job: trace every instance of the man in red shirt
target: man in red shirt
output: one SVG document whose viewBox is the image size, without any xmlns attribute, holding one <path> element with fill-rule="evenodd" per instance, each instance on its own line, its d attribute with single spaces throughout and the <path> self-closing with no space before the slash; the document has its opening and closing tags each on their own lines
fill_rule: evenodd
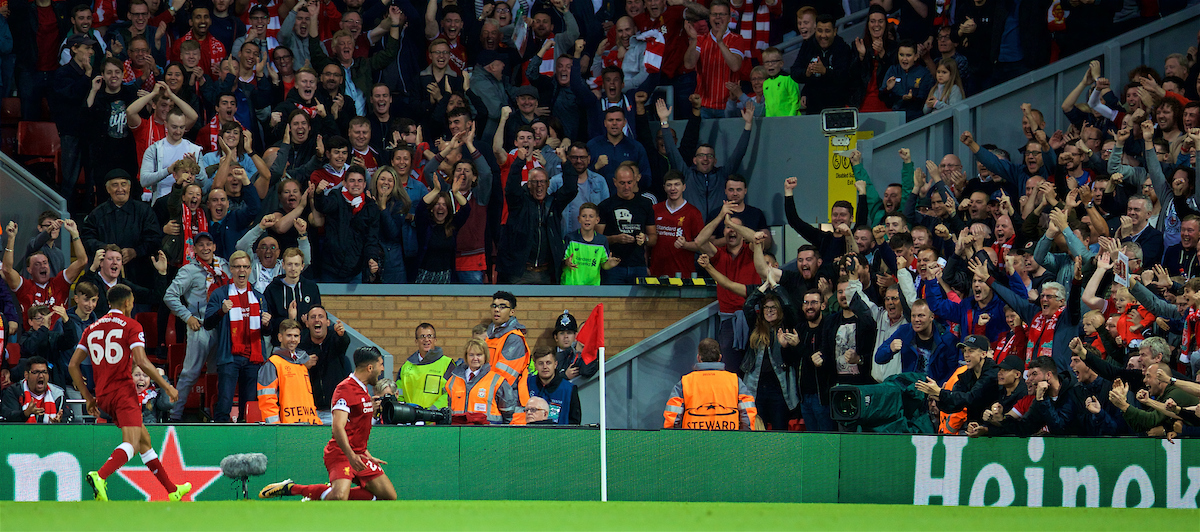
<svg viewBox="0 0 1200 532">
<path fill-rule="evenodd" d="M 718 284 L 717 292 L 721 321 L 718 332 L 718 338 L 727 370 L 737 372 L 740 368 L 744 346 L 736 346 L 734 340 L 736 323 L 735 314 L 743 309 L 748 285 L 757 285 L 762 282 L 754 265 L 754 246 L 761 245 L 761 241 L 747 242 L 737 228 L 741 227 L 741 221 L 730 214 L 733 203 L 726 202 L 717 216 L 707 224 L 696 238 L 696 243 L 704 254 L 698 260 L 699 265 L 705 269 Z M 724 221 L 726 245 L 719 249 L 710 242 L 713 232 Z"/>
<path fill-rule="evenodd" d="M 159 460 L 143 422 L 142 410 L 132 378 L 132 362 L 150 377 L 164 394 L 173 402 L 178 399 L 178 391 L 169 384 L 146 357 L 144 333 L 140 324 L 130 316 L 134 303 L 132 289 L 119 283 L 107 292 L 112 309 L 83 331 L 80 343 L 76 346 L 69 365 L 69 370 L 74 384 L 86 401 L 88 414 L 99 417 L 102 411 L 110 416 L 122 432 L 123 443 L 115 449 L 99 471 L 88 472 L 87 479 L 94 491 L 96 500 L 108 501 L 106 479 L 132 458 L 135 451 L 139 453 L 144 464 L 157 478 L 168 494 L 169 501 L 178 502 L 191 490 L 190 482 L 177 485 L 172 482 Z M 90 355 L 95 381 L 95 397 L 87 388 L 81 368 L 82 361 Z"/>
<path fill-rule="evenodd" d="M 375 149 L 370 146 L 372 129 L 370 121 L 367 117 L 358 116 L 350 120 L 348 129 L 350 146 L 350 163 L 362 166 L 367 170 L 369 176 L 373 175 L 379 166 L 379 156 Z"/>
<path fill-rule="evenodd" d="M 209 34 L 208 30 L 211 23 L 209 8 L 202 6 L 197 6 L 192 8 L 190 23 L 191 30 L 175 42 L 172 48 L 170 58 L 171 62 L 181 62 L 180 47 L 183 42 L 189 40 L 196 40 L 200 46 L 201 61 L 200 65 L 208 75 L 217 78 L 220 73 L 220 63 L 228 55 L 224 46 L 219 40 Z"/>
<path fill-rule="evenodd" d="M 688 34 L 689 44 L 684 56 L 684 68 L 695 68 L 697 73 L 697 84 L 696 93 L 700 94 L 702 99 L 701 118 L 720 118 L 724 116 L 725 103 L 728 98 L 728 94 L 725 84 L 729 82 L 739 83 L 741 79 L 740 73 L 743 61 L 749 58 L 749 53 L 742 37 L 728 30 L 731 13 L 731 7 L 727 0 L 713 0 L 710 6 L 709 31 L 701 36 L 692 24 L 685 24 L 685 30 Z"/>
<path fill-rule="evenodd" d="M 676 276 L 689 277 L 694 273 L 695 254 L 702 252 L 695 240 L 704 226 L 703 216 L 697 208 L 683 199 L 683 193 L 686 187 L 683 174 L 675 169 L 668 172 L 664 178 L 664 189 L 667 195 L 667 200 L 654 205 L 655 225 L 659 237 L 651 252 L 649 268 L 651 276 Z"/>
<path fill-rule="evenodd" d="M 33 252 L 26 260 L 29 277 L 22 277 L 14 267 L 14 253 L 18 229 L 16 222 L 9 222 L 6 228 L 8 239 L 3 255 L 3 263 L 0 267 L 0 274 L 16 296 L 23 313 L 28 311 L 34 305 L 46 305 L 51 307 L 68 305 L 70 294 L 70 286 L 87 264 L 86 252 L 79 236 L 77 225 L 73 219 L 60 222 L 70 235 L 72 250 L 75 260 L 71 263 L 58 275 L 53 275 L 49 259 L 42 251 Z M 58 319 L 58 313 L 53 313 L 48 327 L 53 327 Z"/>
<path fill-rule="evenodd" d="M 330 484 L 298 485 L 289 479 L 267 485 L 259 493 L 260 499 L 299 495 L 311 500 L 396 500 L 395 488 L 380 466 L 388 463 L 372 456 L 367 449 L 375 405 L 373 398 L 368 392 L 367 385 L 375 386 L 383 374 L 384 362 L 381 353 L 374 347 L 360 347 L 354 353 L 355 371 L 337 386 L 332 397 L 332 437 L 324 449 L 324 462 L 329 473 Z M 359 485 L 352 489 L 352 483 Z"/>
<path fill-rule="evenodd" d="M 450 48 L 450 55 L 449 68 L 456 74 L 462 74 L 463 69 L 467 66 L 467 47 L 463 41 L 462 30 L 464 25 L 463 17 L 457 5 L 443 6 L 440 23 L 437 19 L 437 14 L 439 2 L 430 2 L 425 13 L 425 34 L 427 39 L 431 41 L 441 38 L 446 40 Z"/>
</svg>

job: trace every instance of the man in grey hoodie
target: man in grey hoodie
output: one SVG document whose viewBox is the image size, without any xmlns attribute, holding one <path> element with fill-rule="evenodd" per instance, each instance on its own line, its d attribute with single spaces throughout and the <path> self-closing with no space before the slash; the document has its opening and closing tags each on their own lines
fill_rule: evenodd
<svg viewBox="0 0 1200 532">
<path fill-rule="evenodd" d="M 211 291 L 228 283 L 230 278 L 228 263 L 214 254 L 216 247 L 214 240 L 208 232 L 199 232 L 193 237 L 195 257 L 180 269 L 166 291 L 164 301 L 170 312 L 187 324 L 186 354 L 181 372 L 176 382 L 180 397 L 173 405 L 170 418 L 171 422 L 180 422 L 188 395 L 199 377 L 203 364 L 208 360 L 210 371 L 216 370 L 211 341 L 212 332 L 203 328 L 201 323 Z"/>
</svg>

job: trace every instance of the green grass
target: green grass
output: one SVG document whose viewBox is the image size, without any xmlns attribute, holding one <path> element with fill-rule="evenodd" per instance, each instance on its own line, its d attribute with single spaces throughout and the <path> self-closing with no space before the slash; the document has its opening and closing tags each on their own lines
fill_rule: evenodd
<svg viewBox="0 0 1200 532">
<path fill-rule="evenodd" d="M 1143 530 L 1200 531 L 1200 510 L 1130 509 L 921 507 L 893 505 L 629 502 L 488 501 L 418 501 L 325 503 L 288 500 L 179 503 L 116 502 L 54 503 L 0 503 L 0 530 L 70 531 L 81 530 L 271 530 L 596 530 L 916 530 L 932 532 L 941 530 L 1064 531 Z"/>
</svg>

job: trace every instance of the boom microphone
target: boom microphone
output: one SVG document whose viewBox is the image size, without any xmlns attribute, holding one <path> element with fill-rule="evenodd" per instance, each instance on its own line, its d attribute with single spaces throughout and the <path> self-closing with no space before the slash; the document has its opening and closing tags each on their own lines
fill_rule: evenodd
<svg viewBox="0 0 1200 532">
<path fill-rule="evenodd" d="M 247 487 L 247 481 L 250 476 L 259 476 L 265 473 L 268 461 L 266 455 L 261 453 L 230 454 L 221 460 L 220 467 L 224 476 L 241 481 L 243 498 L 248 498 Z"/>
</svg>

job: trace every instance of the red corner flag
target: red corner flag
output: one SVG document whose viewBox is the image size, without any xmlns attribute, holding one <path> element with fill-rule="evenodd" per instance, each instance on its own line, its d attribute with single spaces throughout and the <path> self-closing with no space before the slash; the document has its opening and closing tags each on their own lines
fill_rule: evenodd
<svg viewBox="0 0 1200 532">
<path fill-rule="evenodd" d="M 580 356 L 585 364 L 589 364 L 596 360 L 598 355 L 598 349 L 604 346 L 604 330 L 603 303 L 596 305 L 591 312 L 577 335 L 577 341 L 584 343 L 584 349 Z"/>
</svg>

